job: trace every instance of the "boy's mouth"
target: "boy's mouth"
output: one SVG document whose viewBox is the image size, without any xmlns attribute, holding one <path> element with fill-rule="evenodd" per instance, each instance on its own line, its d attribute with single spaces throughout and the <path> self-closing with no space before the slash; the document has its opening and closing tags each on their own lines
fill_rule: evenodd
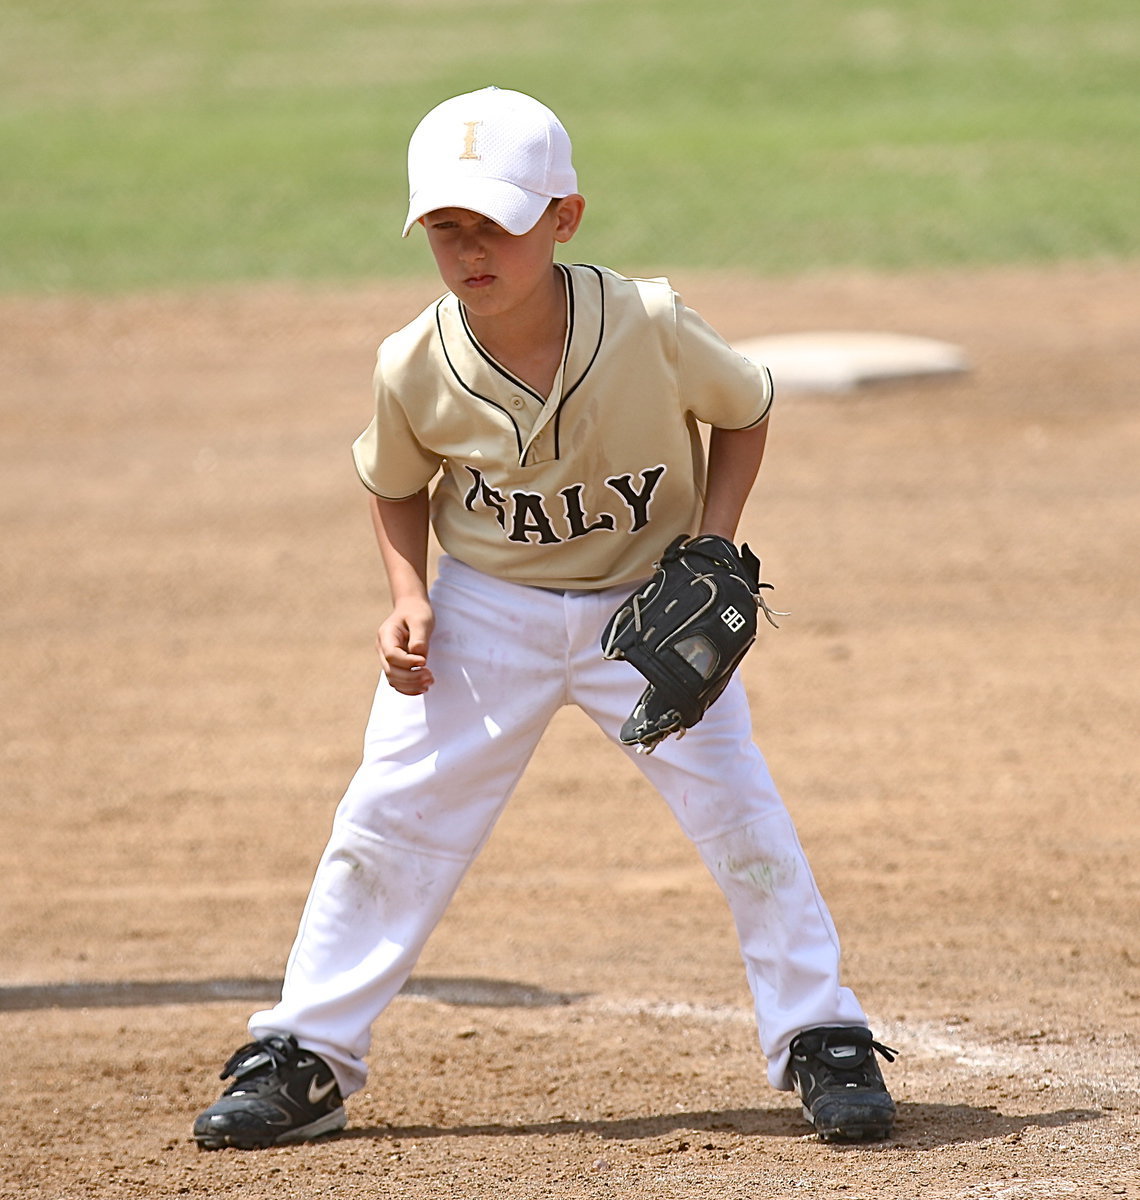
<svg viewBox="0 0 1140 1200">
<path fill-rule="evenodd" d="M 492 283 L 496 277 L 490 274 L 481 274 L 467 277 L 464 282 L 466 286 L 476 288 L 485 287 Z"/>
</svg>

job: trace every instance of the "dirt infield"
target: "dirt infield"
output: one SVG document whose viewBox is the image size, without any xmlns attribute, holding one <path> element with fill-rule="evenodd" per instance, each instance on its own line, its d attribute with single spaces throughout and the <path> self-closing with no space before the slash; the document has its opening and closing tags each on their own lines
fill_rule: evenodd
<svg viewBox="0 0 1140 1200">
<path fill-rule="evenodd" d="M 372 632 L 384 609 L 383 579 L 347 447 L 367 420 L 373 345 L 432 296 L 432 285 L 314 292 L 275 289 L 117 300 L 0 301 L 2 694 L 0 831 L 4 943 L 0 1004 L 4 1109 L 0 1197 L 608 1197 L 641 1200 L 818 1196 L 976 1200 L 1140 1195 L 1140 795 L 1137 746 L 1140 459 L 1140 265 L 774 281 L 676 278 L 685 295 L 731 339 L 808 329 L 881 329 L 948 339 L 966 348 L 973 370 L 953 379 L 784 398 L 774 418 L 768 460 L 743 525 L 792 616 L 744 664 L 760 742 L 786 797 L 843 937 L 847 976 L 899 1058 L 887 1073 L 901 1110 L 895 1139 L 878 1147 L 830 1148 L 810 1138 L 792 1097 L 767 1088 L 727 910 L 693 852 L 633 769 L 574 711 L 560 716 L 404 994 L 377 1025 L 369 1090 L 351 1100 L 346 1135 L 274 1152 L 198 1154 L 188 1136 L 253 1005 L 272 998 L 333 809 L 354 766 L 375 677 Z"/>
</svg>

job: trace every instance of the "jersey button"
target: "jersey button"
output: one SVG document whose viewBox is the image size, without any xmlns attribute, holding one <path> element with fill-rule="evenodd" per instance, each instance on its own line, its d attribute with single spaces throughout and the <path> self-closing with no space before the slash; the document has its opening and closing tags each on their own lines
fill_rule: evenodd
<svg viewBox="0 0 1140 1200">
<path fill-rule="evenodd" d="M 515 395 L 510 398 L 510 404 L 517 410 L 522 409 L 524 405 L 524 401 L 522 397 Z"/>
</svg>

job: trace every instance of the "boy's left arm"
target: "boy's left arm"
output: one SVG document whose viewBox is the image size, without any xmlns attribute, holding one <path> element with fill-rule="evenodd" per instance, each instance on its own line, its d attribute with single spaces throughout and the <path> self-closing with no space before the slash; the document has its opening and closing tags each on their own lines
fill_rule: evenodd
<svg viewBox="0 0 1140 1200">
<path fill-rule="evenodd" d="M 734 542 L 741 514 L 761 465 L 767 437 L 768 418 L 760 424 L 744 430 L 713 428 L 710 433 L 705 499 L 699 534 L 715 534 Z"/>
</svg>

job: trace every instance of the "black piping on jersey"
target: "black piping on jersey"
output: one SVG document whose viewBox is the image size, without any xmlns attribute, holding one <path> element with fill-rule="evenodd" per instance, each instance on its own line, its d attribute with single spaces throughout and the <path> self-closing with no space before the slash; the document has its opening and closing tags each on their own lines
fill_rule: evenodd
<svg viewBox="0 0 1140 1200">
<path fill-rule="evenodd" d="M 440 316 L 446 296 L 436 304 L 436 323 L 442 351 L 446 361 L 457 383 L 469 394 L 501 412 L 510 422 L 515 433 L 518 453 L 521 460 L 523 453 L 523 439 L 521 430 L 509 411 L 490 397 L 485 396 L 471 388 L 452 361 L 449 354 Z M 472 337 L 473 344 L 484 354 L 477 341 Z M 459 308 L 462 316 L 463 309 L 460 303 Z M 466 329 L 466 319 L 464 315 L 463 322 Z"/>
<path fill-rule="evenodd" d="M 536 390 L 505 368 L 486 352 L 469 326 L 465 307 L 460 302 L 459 307 L 460 318 L 464 329 L 473 346 L 479 355 L 492 369 L 505 378 L 513 385 L 525 391 L 540 404 L 545 404 L 546 398 L 540 395 Z"/>
<path fill-rule="evenodd" d="M 597 267 L 578 263 L 584 269 L 592 271 L 596 277 L 599 289 L 599 316 L 597 341 L 589 361 L 576 381 L 565 390 L 554 421 L 555 458 L 560 458 L 560 423 L 567 402 L 580 386 L 598 358 L 605 334 L 605 291 L 602 273 Z M 574 299 L 573 276 L 563 267 L 569 282 L 568 292 L 569 302 L 568 320 L 570 324 L 570 341 L 573 337 Z M 569 344 L 566 357 L 569 358 Z"/>
<path fill-rule="evenodd" d="M 469 325 L 466 308 L 460 302 L 459 313 L 461 322 L 473 347 L 490 368 L 505 378 L 514 386 L 525 391 L 541 405 L 545 405 L 547 398 L 511 372 L 490 355 L 481 344 Z M 567 357 L 574 330 L 574 303 L 572 279 L 566 269 L 559 264 L 553 264 L 563 275 L 564 287 L 567 300 L 567 326 L 568 330 L 567 343 Z"/>
<path fill-rule="evenodd" d="M 774 381 L 769 368 L 761 364 L 755 364 L 764 375 L 767 381 L 767 389 L 768 401 L 762 414 L 748 425 L 740 428 L 743 430 L 752 429 L 759 425 L 768 417 L 773 405 L 775 397 Z"/>
<path fill-rule="evenodd" d="M 560 458 L 560 424 L 565 404 L 582 383 L 598 358 L 605 334 L 605 293 L 602 272 L 595 266 L 583 266 L 594 273 L 598 282 L 600 311 L 597 341 L 590 358 L 577 380 L 564 390 L 554 418 L 554 459 Z M 522 432 L 512 414 L 496 401 L 474 390 L 461 375 L 449 356 L 440 318 L 442 299 L 436 309 L 436 323 L 445 359 L 457 382 L 471 395 L 503 413 L 510 421 L 514 429 L 521 465 L 525 465 Z M 458 307 L 462 326 L 472 346 L 489 367 L 515 386 L 525 391 L 542 405 L 547 399 L 501 365 L 484 349 L 470 327 L 464 306 L 460 303 Z M 576 327 L 576 306 L 574 282 L 571 272 L 563 264 L 554 264 L 565 278 L 567 301 L 567 340 L 566 357 L 568 361 Z"/>
</svg>

